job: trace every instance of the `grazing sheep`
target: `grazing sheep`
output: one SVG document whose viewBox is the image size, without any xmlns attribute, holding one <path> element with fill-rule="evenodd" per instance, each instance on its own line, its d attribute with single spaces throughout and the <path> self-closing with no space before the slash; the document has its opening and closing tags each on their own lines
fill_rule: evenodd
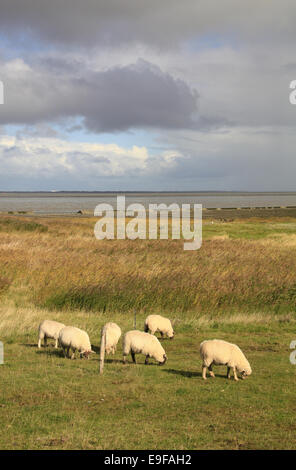
<svg viewBox="0 0 296 470">
<path fill-rule="evenodd" d="M 135 354 L 144 354 L 146 357 L 145 364 L 148 364 L 149 357 L 152 357 L 162 365 L 167 361 L 167 357 L 163 348 L 158 339 L 154 336 L 148 333 L 136 330 L 131 330 L 124 335 L 123 340 L 123 362 L 126 363 L 126 356 L 131 352 L 132 359 L 135 364 L 136 362 Z"/>
<path fill-rule="evenodd" d="M 78 350 L 80 354 L 80 357 L 84 357 L 88 359 L 90 353 L 95 353 L 91 349 L 91 345 L 88 334 L 84 331 L 78 328 L 70 326 L 66 326 L 60 331 L 59 338 L 59 344 L 63 349 L 65 357 L 70 357 L 70 351 L 72 348 L 73 352 L 71 359 L 74 359 L 75 355 L 75 351 Z"/>
<path fill-rule="evenodd" d="M 38 348 L 41 348 L 41 342 L 44 338 L 44 345 L 46 348 L 47 344 L 47 338 L 50 338 L 55 339 L 55 348 L 59 347 L 58 346 L 58 339 L 61 329 L 65 327 L 65 325 L 61 323 L 54 321 L 48 320 L 44 320 L 39 326 L 39 333 Z"/>
<path fill-rule="evenodd" d="M 174 331 L 170 320 L 169 319 L 159 315 L 150 315 L 146 318 L 144 326 L 144 331 L 146 332 L 150 331 L 151 334 L 154 335 L 156 331 L 159 331 L 162 337 L 165 335 L 169 337 L 171 339 L 173 339 L 174 335 Z"/>
<path fill-rule="evenodd" d="M 104 372 L 103 371 L 104 363 L 104 358 L 105 352 L 108 354 L 112 352 L 113 356 L 114 355 L 118 341 L 121 335 L 121 329 L 117 324 L 112 322 L 107 322 L 104 326 L 101 331 L 101 336 L 100 359 L 100 373 Z"/>
<path fill-rule="evenodd" d="M 115 323 L 111 322 L 107 322 L 102 329 L 101 334 L 101 338 L 105 335 L 105 350 L 107 354 L 108 354 L 112 353 L 114 355 L 116 348 L 118 342 L 121 335 L 121 330 L 119 326 Z"/>
<path fill-rule="evenodd" d="M 230 378 L 230 369 L 233 369 L 234 378 L 237 382 L 238 378 L 236 372 L 240 372 L 242 380 L 247 376 L 251 375 L 252 371 L 248 361 L 241 350 L 237 345 L 221 340 L 213 339 L 215 340 L 209 340 L 203 341 L 200 345 L 200 354 L 203 361 L 202 368 L 202 378 L 206 380 L 206 369 L 208 368 L 211 377 L 215 377 L 215 376 L 212 370 L 212 365 L 227 365 L 227 378 Z"/>
</svg>

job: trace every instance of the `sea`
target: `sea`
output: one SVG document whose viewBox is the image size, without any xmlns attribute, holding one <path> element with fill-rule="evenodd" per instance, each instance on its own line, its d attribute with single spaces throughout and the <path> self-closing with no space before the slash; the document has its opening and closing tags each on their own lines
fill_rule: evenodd
<svg viewBox="0 0 296 470">
<path fill-rule="evenodd" d="M 53 192 L 0 192 L 0 212 L 28 212 L 38 214 L 74 214 L 78 212 L 93 212 L 96 206 L 101 203 L 108 203 L 116 208 L 116 196 L 125 196 L 126 200 L 126 206 L 133 203 L 140 203 L 147 209 L 151 203 L 158 204 L 162 203 L 169 204 L 176 203 L 180 206 L 183 204 L 200 204 L 205 208 L 231 208 L 254 207 L 283 207 L 296 206 L 296 192 L 215 192 L 213 191 L 205 192 L 98 192 Z"/>
</svg>

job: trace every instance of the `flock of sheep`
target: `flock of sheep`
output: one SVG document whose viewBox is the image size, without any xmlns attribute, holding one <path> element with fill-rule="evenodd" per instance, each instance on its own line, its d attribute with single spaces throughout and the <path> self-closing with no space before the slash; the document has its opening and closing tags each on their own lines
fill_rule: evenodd
<svg viewBox="0 0 296 470">
<path fill-rule="evenodd" d="M 149 358 L 153 358 L 161 365 L 166 362 L 167 356 L 164 349 L 155 334 L 158 330 L 162 337 L 166 336 L 172 340 L 174 336 L 174 331 L 170 320 L 159 315 L 150 315 L 145 319 L 144 331 L 134 330 L 128 331 L 123 337 L 123 362 L 126 363 L 126 358 L 130 353 L 134 363 L 136 363 L 135 354 L 142 354 L 146 356 L 144 364 L 148 363 Z M 202 378 L 206 381 L 206 376 L 207 368 L 211 377 L 215 377 L 211 367 L 214 365 L 227 365 L 227 377 L 230 378 L 231 368 L 233 371 L 234 380 L 238 380 L 237 373 L 240 373 L 242 379 L 250 375 L 252 371 L 249 363 L 242 351 L 237 345 L 221 340 L 214 339 L 203 341 L 200 345 L 200 353 L 202 360 Z M 38 348 L 41 348 L 41 343 L 44 339 L 44 345 L 47 346 L 47 339 L 51 338 L 55 340 L 55 347 L 61 346 L 65 356 L 74 359 L 76 350 L 80 353 L 80 357 L 88 358 L 92 351 L 88 334 L 84 331 L 76 327 L 68 326 L 58 322 L 49 320 L 45 320 L 39 326 L 39 333 Z M 115 323 L 109 322 L 104 325 L 101 331 L 100 366 L 100 372 L 103 372 L 104 354 L 114 354 L 121 334 L 121 328 Z M 72 349 L 72 355 L 69 354 Z"/>
</svg>

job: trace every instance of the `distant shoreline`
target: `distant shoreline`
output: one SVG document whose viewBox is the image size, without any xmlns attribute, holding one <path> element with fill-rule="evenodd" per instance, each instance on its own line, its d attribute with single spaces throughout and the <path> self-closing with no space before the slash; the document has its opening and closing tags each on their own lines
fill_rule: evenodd
<svg viewBox="0 0 296 470">
<path fill-rule="evenodd" d="M 71 197 L 72 195 L 76 197 L 98 197 L 108 195 L 126 194 L 129 195 L 163 195 L 163 194 L 168 195 L 204 195 L 227 196 L 240 195 L 242 196 L 247 195 L 252 196 L 285 195 L 296 195 L 296 191 L 132 191 L 128 190 L 126 191 L 0 191 L 0 197 Z"/>
<path fill-rule="evenodd" d="M 239 219 L 252 219 L 256 218 L 261 219 L 288 218 L 292 218 L 296 219 L 296 206 L 286 207 L 253 207 L 231 208 L 203 208 L 203 212 L 202 216 L 203 220 L 217 220 L 223 222 L 228 222 Z M 58 213 L 26 211 L 9 211 L 11 212 L 0 211 L 0 217 L 27 217 L 35 219 L 36 218 L 83 218 L 93 218 L 94 216 L 93 212 L 85 210 L 86 211 L 64 212 Z"/>
</svg>

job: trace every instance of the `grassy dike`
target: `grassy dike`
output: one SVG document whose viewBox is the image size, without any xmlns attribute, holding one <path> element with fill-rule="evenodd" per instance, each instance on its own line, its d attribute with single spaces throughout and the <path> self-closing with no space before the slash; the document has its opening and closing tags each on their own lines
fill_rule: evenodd
<svg viewBox="0 0 296 470">
<path fill-rule="evenodd" d="M 296 366 L 289 364 L 290 342 L 296 338 L 296 219 L 292 217 L 241 218 L 238 213 L 231 222 L 213 218 L 204 220 L 202 248 L 195 252 L 183 252 L 183 241 L 98 241 L 93 237 L 94 218 L 0 216 L 0 340 L 4 342 L 5 362 L 0 367 L 0 421 L 4 431 L 0 435 L 1 449 L 229 449 L 277 449 L 294 447 Z M 98 375 L 98 355 L 93 355 L 90 360 L 67 360 L 51 347 L 37 351 L 37 326 L 43 318 L 55 319 L 88 330 L 94 349 L 98 351 L 100 327 L 108 320 L 116 321 L 124 332 L 132 329 L 135 310 L 137 314 L 137 325 L 141 330 L 147 313 L 165 313 L 174 321 L 176 339 L 162 341 L 169 359 L 164 366 L 144 365 L 144 357 L 138 357 L 138 364 L 123 365 L 120 343 L 115 357 L 107 357 L 103 376 Z M 200 341 L 210 338 L 220 338 L 239 344 L 252 365 L 253 373 L 246 381 L 226 380 L 226 368 L 215 367 L 216 379 L 201 380 L 201 363 L 198 350 Z"/>
</svg>

